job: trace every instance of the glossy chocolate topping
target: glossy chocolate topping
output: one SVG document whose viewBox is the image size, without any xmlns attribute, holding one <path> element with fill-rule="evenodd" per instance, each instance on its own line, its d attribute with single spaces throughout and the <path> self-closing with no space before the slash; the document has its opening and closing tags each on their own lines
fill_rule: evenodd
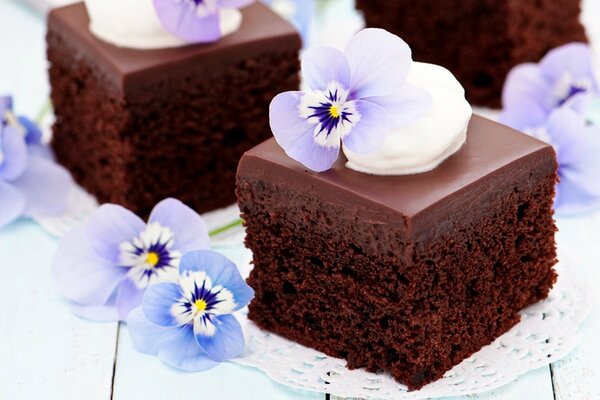
<svg viewBox="0 0 600 400">
<path fill-rule="evenodd" d="M 551 146 L 505 126 L 479 116 L 473 116 L 469 125 L 467 141 L 463 148 L 434 170 L 423 174 L 404 176 L 374 176 L 353 171 L 345 167 L 345 160 L 342 156 L 331 170 L 321 173 L 313 173 L 286 155 L 273 138 L 245 153 L 240 163 L 237 176 L 288 182 L 289 185 L 318 193 L 319 198 L 327 202 L 344 203 L 345 208 L 373 211 L 384 208 L 386 212 L 400 213 L 409 235 L 425 230 L 432 224 L 440 224 L 452 213 L 459 212 L 477 214 L 477 209 L 469 210 L 470 201 L 494 195 L 494 191 L 503 181 L 514 181 L 517 175 L 523 175 L 526 180 L 531 174 L 552 173 L 556 160 Z"/>
<path fill-rule="evenodd" d="M 264 5 L 258 2 L 243 9 L 243 21 L 239 30 L 215 43 L 209 44 L 198 44 L 175 48 L 152 50 L 141 50 L 116 47 L 95 37 L 89 30 L 89 19 L 84 3 L 79 3 L 53 10 L 48 17 L 48 23 L 52 31 L 62 35 L 63 40 L 72 42 L 72 47 L 88 58 L 97 59 L 97 69 L 118 89 L 128 93 L 137 89 L 143 89 L 145 85 L 156 77 L 162 80 L 189 75 L 185 72 L 193 68 L 195 76 L 199 71 L 206 75 L 207 79 L 218 74 L 222 66 L 264 53 L 285 51 L 291 48 L 301 48 L 301 40 L 295 28 Z"/>
</svg>

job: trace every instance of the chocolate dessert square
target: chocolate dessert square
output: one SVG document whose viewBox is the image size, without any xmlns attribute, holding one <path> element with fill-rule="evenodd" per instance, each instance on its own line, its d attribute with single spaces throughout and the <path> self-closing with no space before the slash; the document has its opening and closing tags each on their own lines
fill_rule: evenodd
<svg viewBox="0 0 600 400">
<path fill-rule="evenodd" d="M 265 6 L 257 3 L 243 10 L 244 20 L 238 31 L 213 44 L 154 50 L 138 50 L 117 47 L 97 39 L 89 30 L 89 18 L 83 3 L 53 10 L 49 15 L 47 41 L 52 100 L 56 117 L 52 144 L 59 162 L 71 171 L 77 182 L 103 202 L 118 203 L 142 215 L 147 214 L 158 201 L 167 197 L 176 197 L 201 212 L 235 203 L 235 172 L 239 159 L 244 152 L 269 137 L 268 104 L 277 93 L 298 88 L 300 38 L 295 29 Z"/>
<path fill-rule="evenodd" d="M 546 297 L 556 278 L 553 203 L 557 164 L 552 146 L 481 117 L 473 116 L 469 124 L 467 141 L 463 148 L 431 172 L 405 176 L 378 176 L 363 174 L 346 168 L 343 157 L 326 173 L 313 173 L 286 155 L 273 138 L 247 152 L 239 163 L 237 195 L 247 230 L 246 245 L 252 250 L 254 268 L 248 281 L 257 294 L 250 306 L 249 316 L 258 326 L 325 353 L 348 360 L 348 367 L 388 372 L 396 379 L 414 389 L 434 380 L 514 326 L 520 319 L 519 310 Z"/>
<path fill-rule="evenodd" d="M 368 26 L 383 28 L 400 36 L 410 45 L 416 60 L 438 64 L 450 69 L 466 89 L 468 100 L 472 103 L 485 106 L 500 107 L 501 92 L 505 78 L 512 67 L 521 63 L 540 60 L 550 49 L 571 42 L 586 42 L 585 30 L 580 22 L 580 0 L 543 0 L 535 2 L 519 0 L 423 0 L 419 1 L 399 0 L 357 0 L 357 7 L 363 12 Z"/>
</svg>

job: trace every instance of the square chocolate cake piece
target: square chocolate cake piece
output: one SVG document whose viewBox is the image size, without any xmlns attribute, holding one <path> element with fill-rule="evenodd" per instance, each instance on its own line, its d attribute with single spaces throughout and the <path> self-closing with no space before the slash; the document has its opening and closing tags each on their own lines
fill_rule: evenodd
<svg viewBox="0 0 600 400">
<path fill-rule="evenodd" d="M 479 116 L 471 117 L 465 145 L 436 169 L 423 174 L 399 176 L 375 176 L 349 170 L 342 155 L 331 170 L 315 174 L 286 155 L 273 138 L 247 152 L 240 162 L 237 179 L 239 203 L 247 229 L 246 245 L 252 250 L 254 267 L 248 281 L 256 293 L 248 315 L 258 326 L 325 353 L 348 360 L 348 367 L 388 372 L 396 379 L 414 389 L 434 380 L 514 326 L 520 319 L 519 310 L 546 297 L 556 278 L 553 203 L 557 164 L 552 146 Z"/>
<path fill-rule="evenodd" d="M 103 202 L 118 203 L 142 215 L 147 214 L 158 201 L 167 197 L 176 197 L 201 213 L 235 203 L 235 173 L 239 159 L 244 152 L 269 137 L 268 104 L 276 93 L 299 88 L 299 50 L 302 42 L 294 28 L 264 5 L 257 3 L 242 10 L 243 20 L 240 29 L 215 43 L 153 50 L 141 50 L 117 47 L 99 39 L 90 32 L 88 14 L 83 3 L 52 10 L 49 16 L 47 40 L 52 100 L 56 117 L 52 144 L 59 162 L 70 170 L 77 182 Z"/>
<path fill-rule="evenodd" d="M 468 100 L 476 105 L 499 107 L 504 80 L 512 67 L 525 62 L 538 61 L 551 49 L 567 43 L 587 41 L 584 29 L 580 22 L 580 0 L 543 0 L 539 1 L 507 0 L 422 0 L 418 1 L 400 0 L 357 0 L 357 7 L 363 12 L 368 26 L 383 28 L 400 36 L 410 45 L 416 60 L 438 64 L 450 69 L 466 89 Z"/>
</svg>

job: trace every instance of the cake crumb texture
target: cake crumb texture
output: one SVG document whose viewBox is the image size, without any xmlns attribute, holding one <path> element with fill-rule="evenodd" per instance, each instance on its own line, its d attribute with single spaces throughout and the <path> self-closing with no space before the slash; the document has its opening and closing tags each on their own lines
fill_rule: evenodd
<svg viewBox="0 0 600 400">
<path fill-rule="evenodd" d="M 49 70 L 56 121 L 54 125 L 52 145 L 59 163 L 67 167 L 78 183 L 103 203 L 107 202 L 119 204 L 143 216 L 147 215 L 157 202 L 167 197 L 175 197 L 202 213 L 235 203 L 235 173 L 239 159 L 245 151 L 269 137 L 268 106 L 275 94 L 299 87 L 299 63 L 296 49 L 276 52 L 268 50 L 254 57 L 241 60 L 218 71 L 209 79 L 199 74 L 190 73 L 176 79 L 148 81 L 144 91 L 138 91 L 133 99 L 114 86 L 99 67 L 57 32 L 51 31 L 47 34 Z"/>
<path fill-rule="evenodd" d="M 254 267 L 248 281 L 257 294 L 249 307 L 249 318 L 262 328 L 335 357 L 347 359 L 349 369 L 364 368 L 371 372 L 386 371 L 413 390 L 442 377 L 444 373 L 510 329 L 520 320 L 519 310 L 546 297 L 557 277 L 553 267 L 556 261 L 552 205 L 556 163 L 549 158 L 534 169 L 507 172 L 506 183 L 467 205 L 463 212 L 446 218 L 418 237 L 411 238 L 397 232 L 397 226 L 406 224 L 398 214 L 384 209 L 380 211 L 354 209 L 346 203 L 324 202 L 309 188 L 298 190 L 264 179 L 265 174 L 245 169 L 242 161 L 238 175 L 238 199 L 247 229 L 246 246 L 252 250 Z"/>
</svg>

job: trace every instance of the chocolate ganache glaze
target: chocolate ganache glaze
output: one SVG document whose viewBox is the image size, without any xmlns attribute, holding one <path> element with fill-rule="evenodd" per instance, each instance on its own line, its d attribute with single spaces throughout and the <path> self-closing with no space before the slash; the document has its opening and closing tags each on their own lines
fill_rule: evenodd
<svg viewBox="0 0 600 400">
<path fill-rule="evenodd" d="M 90 32 L 89 27 L 90 20 L 83 2 L 53 11 L 53 17 L 49 18 L 50 30 L 59 33 L 66 40 L 78 41 L 76 48 L 87 53 L 87 57 L 109 60 L 109 62 L 98 63 L 99 73 L 104 75 L 108 84 L 112 84 L 114 89 L 134 97 L 137 90 L 143 92 L 148 82 L 152 82 L 155 76 L 163 80 L 189 75 L 187 71 L 193 68 L 194 72 L 205 74 L 208 81 L 225 66 L 247 57 L 273 52 L 278 53 L 294 47 L 300 48 L 301 44 L 298 34 L 292 26 L 264 5 L 257 2 L 243 9 L 243 19 L 241 27 L 235 32 L 214 43 L 208 44 L 196 44 L 174 48 L 142 50 L 117 47 L 99 39 Z"/>
<path fill-rule="evenodd" d="M 494 197 L 500 195 L 497 191 L 500 182 L 515 179 L 515 174 L 523 175 L 521 179 L 530 179 L 534 175 L 549 174 L 555 167 L 555 157 L 551 146 L 493 121 L 474 115 L 470 122 L 465 145 L 437 168 L 427 173 L 403 176 L 375 176 L 354 171 L 345 167 L 345 157 L 340 157 L 332 169 L 322 173 L 313 173 L 297 162 L 288 157 L 273 138 L 247 152 L 241 160 L 237 173 L 271 181 L 284 181 L 295 187 L 305 187 L 307 192 L 316 192 L 322 201 L 343 204 L 344 209 L 361 214 L 373 213 L 374 218 L 381 219 L 381 213 L 389 213 L 389 223 L 402 222 L 397 228 L 399 233 L 406 237 L 418 238 L 422 234 L 446 228 L 451 229 L 455 218 L 471 218 L 486 212 L 486 196 Z M 475 206 L 471 199 L 478 199 Z M 399 213 L 403 218 L 394 217 Z"/>
</svg>

